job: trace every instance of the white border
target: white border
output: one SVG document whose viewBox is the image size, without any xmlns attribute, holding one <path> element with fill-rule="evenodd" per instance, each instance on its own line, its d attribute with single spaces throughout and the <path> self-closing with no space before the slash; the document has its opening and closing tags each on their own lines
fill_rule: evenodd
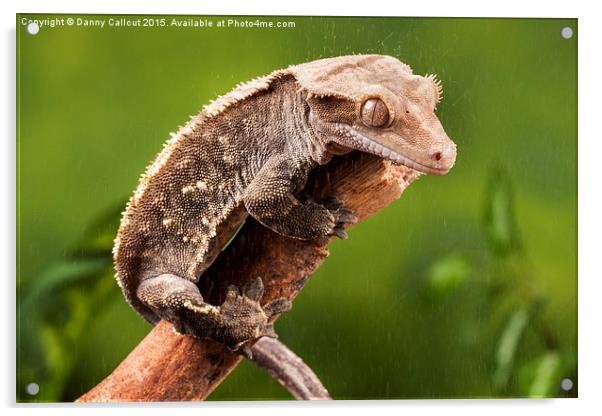
<svg viewBox="0 0 602 416">
<path fill-rule="evenodd" d="M 502 415 L 531 412 L 565 416 L 569 412 L 585 412 L 600 407 L 599 390 L 602 369 L 600 365 L 602 351 L 600 325 L 602 295 L 600 263 L 597 259 L 601 229 L 600 161 L 602 157 L 599 104 L 602 94 L 597 74 L 601 74 L 599 48 L 601 37 L 602 17 L 590 2 L 547 1 L 537 4 L 511 0 L 495 3 L 456 0 L 452 1 L 398 2 L 391 0 L 309 2 L 263 1 L 199 1 L 185 0 L 145 2 L 133 0 L 72 1 L 58 0 L 51 3 L 42 1 L 2 2 L 3 40 L 2 90 L 5 95 L 0 102 L 4 134 L 1 155 L 3 161 L 1 188 L 3 199 L 0 227 L 2 234 L 0 254 L 3 267 L 4 299 L 2 321 L 5 337 L 0 344 L 3 374 L 0 380 L 0 402 L 12 412 L 17 410 L 14 404 L 15 368 L 14 360 L 15 250 L 15 36 L 15 16 L 16 12 L 47 13 L 183 14 L 330 15 L 468 16 L 513 17 L 576 17 L 580 19 L 577 33 L 579 44 L 579 300 L 579 399 L 553 400 L 449 400 L 316 403 L 212 403 L 144 406 L 145 416 L 162 415 L 169 407 L 169 412 L 203 414 L 243 413 L 250 415 L 264 415 L 266 411 L 301 415 L 308 411 L 325 414 L 334 410 L 352 414 L 364 414 L 371 408 L 386 414 L 415 414 Z M 38 414 L 42 411 L 48 415 L 79 414 L 83 409 L 67 405 L 53 405 L 45 409 L 29 406 L 19 406 L 24 413 Z M 109 409 L 114 414 L 131 413 L 137 405 Z M 107 410 L 105 405 L 86 410 L 96 414 Z"/>
<path fill-rule="evenodd" d="M 22 0 L 15 8 L 20 13 L 75 13 L 154 14 L 218 14 L 257 15 L 332 15 L 355 16 L 450 16 L 473 17 L 577 17 L 577 12 L 581 9 L 574 2 L 548 1 L 541 6 L 518 0 L 508 0 L 494 4 L 480 5 L 476 2 L 456 0 L 452 2 L 439 0 L 433 0 L 426 2 L 395 2 L 387 0 L 355 1 L 279 1 L 275 0 L 250 2 L 243 0 L 217 1 L 198 1 L 182 0 L 141 2 L 134 0 L 114 0 L 77 2 L 62 0 L 58 0 L 51 3 L 34 0 Z"/>
</svg>

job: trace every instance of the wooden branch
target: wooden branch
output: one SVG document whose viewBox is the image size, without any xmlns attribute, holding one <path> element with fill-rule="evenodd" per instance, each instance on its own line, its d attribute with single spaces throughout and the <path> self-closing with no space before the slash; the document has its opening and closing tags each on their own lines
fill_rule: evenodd
<svg viewBox="0 0 602 416">
<path fill-rule="evenodd" d="M 111 374 L 98 385 L 77 400 L 80 402 L 135 401 L 184 401 L 205 399 L 236 366 L 243 358 L 215 342 L 176 334 L 167 322 L 160 322 Z M 281 236 L 249 219 L 234 240 L 203 275 L 199 286 L 204 298 L 213 304 L 221 304 L 228 284 L 235 284 L 241 287 L 250 279 L 260 276 L 264 282 L 265 292 L 262 303 L 281 297 L 293 299 L 328 254 L 328 241 L 316 242 L 295 240 Z M 368 155 L 354 152 L 337 158 L 327 165 L 314 170 L 310 176 L 306 189 L 317 200 L 329 195 L 336 195 L 363 220 L 385 207 L 398 198 L 406 187 L 420 175 L 417 171 Z"/>
<path fill-rule="evenodd" d="M 331 398 L 326 389 L 312 370 L 295 354 L 277 339 L 262 337 L 251 347 L 252 356 L 248 357 L 259 366 L 263 368 L 298 400 L 330 400 Z"/>
</svg>

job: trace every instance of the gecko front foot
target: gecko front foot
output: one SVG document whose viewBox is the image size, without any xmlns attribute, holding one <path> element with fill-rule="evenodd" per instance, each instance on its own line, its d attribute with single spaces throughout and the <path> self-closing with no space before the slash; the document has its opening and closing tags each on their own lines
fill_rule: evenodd
<svg viewBox="0 0 602 416">
<path fill-rule="evenodd" d="M 345 228 L 358 222 L 358 218 L 351 209 L 345 207 L 342 201 L 335 196 L 328 196 L 321 203 L 327 208 L 334 218 L 334 225 L 331 232 L 328 236 L 336 236 L 342 239 L 347 239 L 348 235 Z"/>
<path fill-rule="evenodd" d="M 180 333 L 190 334 L 199 338 L 208 338 L 224 344 L 235 351 L 249 342 L 262 336 L 277 337 L 270 321 L 272 317 L 290 309 L 291 305 L 290 300 L 283 298 L 276 299 L 262 307 L 259 302 L 263 295 L 264 289 L 263 284 L 260 278 L 251 281 L 244 286 L 242 296 L 236 286 L 229 286 L 225 301 L 219 306 L 210 305 L 204 301 L 195 283 L 171 274 L 163 274 L 144 280 L 137 289 L 137 295 L 140 300 L 157 312 L 158 317 L 165 319 L 173 324 L 176 331 Z"/>
<path fill-rule="evenodd" d="M 220 323 L 216 338 L 226 344 L 231 350 L 238 350 L 250 341 L 265 336 L 277 338 L 273 325 L 269 320 L 274 316 L 290 309 L 291 305 L 290 301 L 284 298 L 275 299 L 262 307 L 259 302 L 263 295 L 264 289 L 261 277 L 251 281 L 244 286 L 242 295 L 236 286 L 229 285 L 225 300 L 220 307 Z"/>
</svg>

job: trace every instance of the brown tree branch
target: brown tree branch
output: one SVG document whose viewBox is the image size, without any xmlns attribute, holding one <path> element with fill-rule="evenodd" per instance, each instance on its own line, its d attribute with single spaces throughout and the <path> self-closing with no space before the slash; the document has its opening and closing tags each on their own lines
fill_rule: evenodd
<svg viewBox="0 0 602 416">
<path fill-rule="evenodd" d="M 160 322 L 111 374 L 95 387 L 77 400 L 81 402 L 132 401 L 176 401 L 205 399 L 236 366 L 243 357 L 214 342 L 175 334 L 167 322 Z M 316 242 L 295 240 L 278 235 L 252 220 L 249 219 L 233 241 L 203 276 L 199 285 L 203 296 L 213 304 L 221 304 L 227 285 L 234 284 L 241 287 L 250 279 L 260 276 L 264 282 L 265 292 L 262 303 L 281 297 L 293 299 L 328 254 L 328 241 Z M 413 180 L 420 176 L 418 172 L 369 155 L 353 152 L 311 172 L 306 190 L 317 201 L 328 195 L 336 195 L 363 220 L 392 203 Z M 263 350 L 264 341 L 253 347 L 267 360 L 262 366 L 270 371 L 278 370 L 266 363 L 274 361 L 273 352 Z M 299 382 L 299 388 L 307 388 L 305 382 Z"/>
<path fill-rule="evenodd" d="M 298 400 L 331 400 L 330 396 L 327 391 L 313 371 L 295 354 L 277 339 L 262 337 L 251 347 L 252 354 L 249 358 L 259 366 L 264 369 L 276 380 L 291 393 L 294 398 Z"/>
</svg>

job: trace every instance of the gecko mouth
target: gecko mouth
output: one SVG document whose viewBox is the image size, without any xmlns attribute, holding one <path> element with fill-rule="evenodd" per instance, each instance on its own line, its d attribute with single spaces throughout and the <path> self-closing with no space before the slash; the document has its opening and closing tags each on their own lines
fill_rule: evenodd
<svg viewBox="0 0 602 416">
<path fill-rule="evenodd" d="M 339 123 L 334 123 L 333 128 L 336 135 L 345 139 L 343 140 L 350 140 L 353 144 L 353 148 L 373 154 L 423 173 L 434 175 L 445 175 L 451 169 L 447 168 L 440 168 L 424 165 L 385 146 L 359 133 L 351 127 L 347 125 Z"/>
</svg>

